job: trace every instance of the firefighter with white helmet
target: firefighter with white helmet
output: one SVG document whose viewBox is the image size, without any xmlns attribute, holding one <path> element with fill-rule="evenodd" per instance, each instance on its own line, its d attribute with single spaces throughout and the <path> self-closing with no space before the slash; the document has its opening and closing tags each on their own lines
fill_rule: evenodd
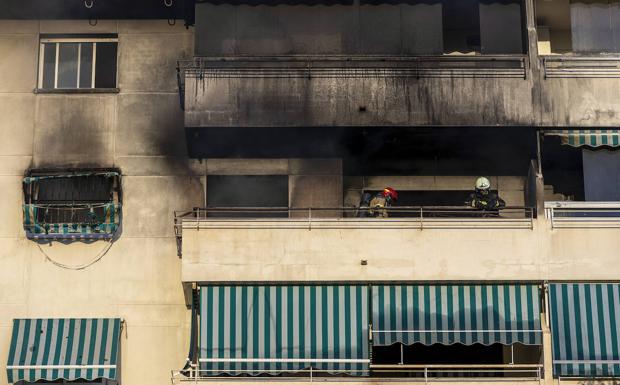
<svg viewBox="0 0 620 385">
<path fill-rule="evenodd" d="M 475 191 L 469 195 L 466 205 L 477 209 L 487 211 L 492 210 L 496 211 L 506 206 L 505 201 L 501 199 L 498 195 L 490 190 L 491 184 L 489 180 L 485 177 L 479 177 L 475 183 Z"/>
</svg>

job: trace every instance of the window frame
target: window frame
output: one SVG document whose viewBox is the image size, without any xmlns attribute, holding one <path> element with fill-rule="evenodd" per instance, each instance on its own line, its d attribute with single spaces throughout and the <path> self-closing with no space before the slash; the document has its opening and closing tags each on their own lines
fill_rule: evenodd
<svg viewBox="0 0 620 385">
<path fill-rule="evenodd" d="M 119 41 L 118 37 L 85 37 L 41 37 L 39 40 L 39 51 L 37 88 L 36 92 L 89 92 L 106 91 L 110 90 L 114 91 L 118 91 L 118 47 Z M 117 47 L 116 62 L 115 87 L 96 87 L 97 43 L 116 43 Z M 77 78 L 76 87 L 64 88 L 58 88 L 59 51 L 61 43 L 78 43 L 77 64 Z M 91 83 L 89 87 L 80 87 L 80 77 L 81 49 L 83 43 L 92 43 L 92 58 Z M 44 88 L 43 83 L 45 60 L 45 44 L 55 44 L 55 55 L 53 88 Z"/>
</svg>

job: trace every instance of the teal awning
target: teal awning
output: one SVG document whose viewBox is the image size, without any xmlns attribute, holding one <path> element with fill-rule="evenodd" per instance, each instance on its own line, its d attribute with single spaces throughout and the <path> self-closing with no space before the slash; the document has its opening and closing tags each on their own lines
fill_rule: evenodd
<svg viewBox="0 0 620 385">
<path fill-rule="evenodd" d="M 9 384 L 20 381 L 33 382 L 41 380 L 52 381 L 62 379 L 69 381 L 80 379 L 91 380 L 102 378 L 114 380 L 117 376 L 117 370 L 121 323 L 121 319 L 14 319 L 13 324 L 13 329 L 7 364 L 7 376 Z"/>
<path fill-rule="evenodd" d="M 509 344 L 519 342 L 525 344 L 542 344 L 542 335 L 540 319 L 540 291 L 537 285 L 385 285 L 372 287 L 372 321 L 373 345 L 385 346 L 397 343 L 408 345 L 419 343 L 427 345 L 460 343 L 467 345 L 478 343 L 487 345 L 496 343 Z"/>
<path fill-rule="evenodd" d="M 369 361 L 368 340 L 368 316 L 369 302 L 367 286 L 343 285 L 339 286 L 206 286 L 201 288 L 200 361 L 201 375 L 215 375 L 223 373 L 237 374 L 248 373 L 254 375 L 265 373 L 276 374 L 282 371 L 295 371 L 310 367 L 331 372 L 341 372 L 353 375 L 366 375 Z"/>
<path fill-rule="evenodd" d="M 105 203 L 74 205 L 65 205 L 23 204 L 23 225 L 27 238 L 32 239 L 72 238 L 83 239 L 112 238 L 120 226 L 121 203 Z M 77 216 L 82 218 L 82 221 L 66 223 L 46 222 L 49 212 L 57 214 L 51 217 L 59 217 L 58 213 L 63 212 L 65 217 Z"/>
<path fill-rule="evenodd" d="M 604 376 L 620 376 L 620 284 L 590 284 L 586 283 L 574 284 L 549 284 L 549 299 L 553 352 L 553 368 L 555 376 L 574 376 L 581 377 Z"/>
<path fill-rule="evenodd" d="M 544 131 L 545 135 L 561 137 L 562 144 L 569 145 L 575 147 L 587 146 L 588 147 L 602 147 L 600 146 L 616 147 L 620 146 L 620 129 L 576 129 L 572 130 L 562 130 Z"/>
<path fill-rule="evenodd" d="M 120 175 L 118 172 L 110 171 L 103 172 L 81 172 L 62 174 L 45 175 L 35 176 L 28 176 L 23 179 L 23 183 L 28 184 L 42 180 L 51 179 L 73 178 L 76 177 L 86 177 L 97 176 L 109 178 L 120 177 Z"/>
</svg>

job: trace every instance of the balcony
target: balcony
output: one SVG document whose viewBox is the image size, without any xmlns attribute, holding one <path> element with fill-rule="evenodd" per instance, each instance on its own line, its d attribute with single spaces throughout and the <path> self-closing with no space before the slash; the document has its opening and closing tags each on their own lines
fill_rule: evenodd
<svg viewBox="0 0 620 385">
<path fill-rule="evenodd" d="M 259 282 L 269 276 L 271 281 L 335 281 L 478 280 L 482 277 L 491 277 L 495 280 L 583 279 L 585 270 L 589 279 L 616 279 L 620 271 L 617 261 L 617 249 L 620 245 L 614 228 L 559 228 L 543 216 L 533 219 L 529 208 L 513 208 L 501 211 L 498 216 L 481 217 L 463 209 L 448 211 L 424 208 L 404 208 L 409 212 L 402 217 L 374 218 L 355 218 L 352 209 L 298 209 L 287 211 L 284 218 L 259 218 L 255 211 L 253 217 L 234 217 L 222 218 L 220 210 L 199 210 L 177 214 L 175 227 L 182 247 L 182 281 L 187 282 L 217 282 L 224 276 L 233 281 Z"/>
<path fill-rule="evenodd" d="M 620 228 L 620 203 L 616 202 L 579 202 L 563 201 L 561 202 L 545 202 L 545 216 L 550 221 L 552 228 Z"/>
<path fill-rule="evenodd" d="M 310 56 L 238 57 L 205 57 L 178 64 L 181 103 L 185 110 L 185 126 L 193 128 L 202 127 L 274 127 L 410 125 L 487 125 L 504 124 L 511 125 L 532 124 L 531 84 L 527 77 L 528 69 L 525 55 L 446 55 L 440 56 Z"/>
</svg>

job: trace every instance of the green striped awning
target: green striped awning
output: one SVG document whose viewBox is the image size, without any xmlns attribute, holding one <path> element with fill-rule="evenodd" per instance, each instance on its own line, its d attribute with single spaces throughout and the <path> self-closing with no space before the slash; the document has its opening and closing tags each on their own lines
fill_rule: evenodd
<svg viewBox="0 0 620 385">
<path fill-rule="evenodd" d="M 40 239 L 61 238 L 65 239 L 78 238 L 87 238 L 91 239 L 102 238 L 112 238 L 120 226 L 120 222 L 121 204 L 111 202 L 78 207 L 46 205 L 36 204 L 23 204 L 23 226 L 28 239 Z M 64 223 L 46 222 L 47 212 L 62 211 L 70 213 L 82 211 L 90 219 L 90 223 L 82 223 L 78 222 Z"/>
<path fill-rule="evenodd" d="M 540 318 L 540 290 L 537 285 L 396 285 L 372 286 L 372 323 L 373 345 L 385 346 L 397 343 L 408 345 L 419 343 L 427 345 L 460 343 L 466 345 L 478 343 L 487 345 L 496 343 L 509 344 L 519 342 L 525 344 L 542 344 L 542 336 Z"/>
<path fill-rule="evenodd" d="M 63 379 L 69 381 L 80 379 L 89 380 L 104 378 L 114 380 L 117 376 L 117 363 L 119 348 L 121 323 L 121 319 L 14 319 L 13 324 L 13 329 L 7 364 L 7 375 L 9 384 L 20 381 L 33 382 L 40 380 L 46 380 L 51 381 Z"/>
<path fill-rule="evenodd" d="M 203 375 L 215 375 L 223 373 L 235 374 L 248 373 L 254 375 L 265 373 L 276 374 L 283 371 L 296 371 L 311 367 L 333 373 L 338 372 L 354 375 L 367 375 L 369 361 L 368 330 L 368 286 L 342 286 L 206 286 L 201 288 L 200 367 Z"/>
<path fill-rule="evenodd" d="M 553 368 L 555 376 L 573 376 L 582 377 L 605 376 L 620 376 L 620 284 L 590 284 L 586 283 L 576 284 L 549 284 L 549 298 L 553 352 Z"/>
<path fill-rule="evenodd" d="M 620 129 L 576 129 L 574 130 L 560 130 L 546 131 L 545 135 L 557 136 L 561 137 L 562 144 L 569 145 L 575 147 L 587 146 L 590 147 L 602 147 L 600 146 L 616 147 L 620 146 Z"/>
</svg>

